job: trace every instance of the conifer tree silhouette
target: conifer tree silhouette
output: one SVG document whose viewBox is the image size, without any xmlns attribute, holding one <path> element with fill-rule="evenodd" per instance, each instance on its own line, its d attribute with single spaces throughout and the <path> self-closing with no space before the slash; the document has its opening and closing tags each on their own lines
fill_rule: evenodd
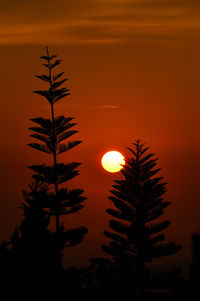
<svg viewBox="0 0 200 301">
<path fill-rule="evenodd" d="M 82 202 L 86 199 L 83 195 L 83 190 L 79 189 L 68 190 L 67 188 L 60 188 L 59 185 L 71 180 L 79 174 L 78 168 L 81 163 L 75 162 L 67 163 L 58 163 L 58 156 L 63 153 L 71 149 L 82 142 L 78 140 L 65 143 L 62 142 L 78 132 L 70 129 L 77 124 L 71 121 L 75 118 L 71 117 L 59 116 L 55 117 L 54 107 L 57 102 L 70 94 L 68 89 L 61 86 L 67 79 L 65 78 L 61 79 L 64 73 L 62 72 L 53 75 L 54 68 L 60 64 L 62 60 L 57 59 L 57 55 L 49 55 L 48 47 L 46 47 L 46 55 L 40 57 L 46 63 L 42 64 L 48 69 L 48 74 L 42 75 L 37 75 L 36 77 L 49 84 L 47 90 L 38 90 L 33 92 L 42 96 L 49 102 L 51 110 L 51 118 L 47 119 L 40 117 L 31 119 L 37 126 L 32 127 L 29 129 L 35 133 L 30 135 L 32 137 L 43 142 L 41 143 L 30 143 L 29 146 L 40 151 L 51 155 L 53 159 L 53 165 L 49 166 L 45 164 L 33 165 L 28 167 L 34 171 L 33 178 L 43 183 L 46 183 L 54 186 L 54 192 L 49 193 L 49 201 L 47 207 L 49 210 L 48 215 L 55 216 L 56 224 L 56 233 L 58 234 L 63 230 L 61 225 L 60 218 L 63 215 L 67 215 L 78 211 L 83 208 Z M 86 227 L 81 227 L 72 230 L 68 230 L 68 234 L 70 245 L 79 242 L 87 232 Z M 74 242 L 71 241 L 73 236 Z M 67 232 L 65 236 L 67 237 Z"/>
<path fill-rule="evenodd" d="M 104 234 L 111 240 L 109 244 L 101 246 L 105 252 L 111 255 L 120 262 L 122 273 L 126 282 L 133 278 L 133 272 L 130 268 L 131 264 L 135 269 L 135 284 L 137 289 L 142 293 L 146 287 L 149 277 L 149 271 L 146 264 L 152 262 L 153 259 L 172 254 L 177 252 L 181 247 L 173 242 L 164 243 L 165 238 L 164 233 L 159 233 L 170 225 L 170 221 L 160 221 L 157 223 L 151 223 L 163 214 L 163 210 L 171 203 L 163 200 L 163 195 L 166 191 L 166 183 L 162 182 L 162 177 L 154 177 L 160 169 L 154 169 L 157 163 L 157 159 L 151 158 L 155 155 L 147 152 L 149 148 L 138 140 L 133 144 L 135 148 L 128 148 L 132 154 L 132 158 L 126 158 L 126 162 L 121 172 L 123 176 L 123 180 L 116 180 L 111 192 L 113 194 L 109 198 L 117 209 L 107 209 L 107 213 L 113 217 L 109 224 L 112 231 L 105 231 Z"/>
<path fill-rule="evenodd" d="M 55 59 L 57 55 L 49 56 L 48 47 L 46 47 L 47 55 L 41 57 L 45 62 L 44 66 L 48 68 L 48 75 L 35 76 L 44 81 L 48 82 L 49 86 L 47 90 L 33 91 L 36 93 L 45 97 L 50 104 L 51 110 L 51 119 L 46 119 L 41 117 L 30 119 L 37 125 L 30 128 L 34 133 L 30 136 L 43 142 L 42 144 L 38 143 L 30 143 L 29 146 L 51 155 L 53 159 L 53 165 L 49 166 L 45 164 L 33 165 L 28 167 L 34 171 L 32 183 L 29 186 L 29 191 L 23 191 L 24 202 L 22 203 L 22 207 L 24 218 L 20 226 L 16 228 L 9 242 L 3 242 L 0 246 L 0 257 L 1 275 L 7 283 L 15 283 L 19 280 L 19 286 L 21 281 L 29 288 L 38 292 L 42 287 L 46 295 L 54 291 L 57 295 L 66 289 L 66 285 L 80 288 L 80 283 L 74 283 L 73 281 L 63 284 L 67 280 L 71 279 L 71 276 L 78 279 L 79 275 L 78 269 L 71 270 L 62 268 L 62 252 L 65 247 L 70 247 L 80 243 L 87 232 L 87 228 L 83 227 L 65 230 L 63 225 L 60 220 L 60 216 L 74 213 L 83 208 L 82 204 L 85 199 L 82 189 L 73 189 L 71 190 L 58 186 L 72 179 L 79 174 L 78 167 L 81 163 L 73 162 L 66 164 L 57 162 L 58 155 L 71 149 L 82 142 L 78 140 L 66 143 L 61 143 L 78 131 L 70 130 L 77 123 L 71 122 L 74 117 L 54 116 L 54 106 L 57 101 L 69 95 L 68 89 L 60 87 L 67 79 L 60 79 L 64 72 L 53 75 L 52 72 L 55 67 L 60 64 L 61 60 Z M 49 226 L 51 216 L 55 217 L 56 223 L 56 231 L 52 232 Z M 45 289 L 44 284 L 48 286 L 52 284 L 51 290 Z M 23 279 L 18 277 L 20 270 Z M 42 286 L 39 286 L 38 280 Z"/>
</svg>

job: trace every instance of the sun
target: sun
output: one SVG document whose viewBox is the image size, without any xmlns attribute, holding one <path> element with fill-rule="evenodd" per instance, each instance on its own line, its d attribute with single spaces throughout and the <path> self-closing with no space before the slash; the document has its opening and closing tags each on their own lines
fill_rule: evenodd
<svg viewBox="0 0 200 301">
<path fill-rule="evenodd" d="M 105 153 L 103 157 L 102 158 L 101 162 L 104 169 L 109 172 L 114 173 L 119 172 L 123 167 L 123 166 L 125 163 L 124 157 L 120 152 L 116 151 L 110 151 L 106 153 Z"/>
</svg>

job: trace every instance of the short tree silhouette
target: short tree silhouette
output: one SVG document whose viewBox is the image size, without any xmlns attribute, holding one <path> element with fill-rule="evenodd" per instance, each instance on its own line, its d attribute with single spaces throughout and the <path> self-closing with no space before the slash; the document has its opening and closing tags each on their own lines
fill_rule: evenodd
<svg viewBox="0 0 200 301">
<path fill-rule="evenodd" d="M 74 162 L 66 164 L 67 163 L 58 163 L 58 155 L 71 149 L 82 142 L 78 140 L 65 143 L 62 142 L 78 132 L 70 129 L 77 124 L 71 121 L 75 118 L 71 117 L 59 116 L 55 117 L 54 106 L 58 101 L 70 94 L 68 89 L 60 86 L 68 79 L 65 78 L 61 79 L 64 72 L 53 75 L 54 68 L 60 64 L 61 60 L 57 59 L 57 55 L 49 55 L 48 47 L 46 47 L 46 55 L 41 57 L 45 62 L 43 65 L 47 68 L 48 74 L 35 76 L 43 81 L 48 83 L 48 90 L 38 90 L 33 92 L 43 96 L 49 102 L 51 110 L 51 119 L 46 119 L 41 117 L 32 119 L 30 120 L 38 125 L 36 127 L 32 127 L 29 129 L 35 133 L 30 136 L 44 143 L 30 143 L 29 146 L 33 147 L 33 148 L 51 155 L 53 159 L 53 166 L 48 166 L 45 164 L 37 165 L 33 165 L 28 168 L 32 169 L 35 173 L 32 177 L 44 183 L 54 186 L 54 193 L 49 193 L 49 199 L 48 206 L 49 210 L 48 215 L 55 216 L 56 224 L 56 231 L 57 235 L 61 231 L 60 216 L 74 213 L 83 208 L 82 204 L 85 199 L 82 189 L 77 189 L 69 190 L 66 188 L 61 188 L 58 186 L 72 179 L 79 174 L 77 169 L 81 163 Z M 74 237 L 74 244 L 76 241 L 76 236 L 79 241 L 80 237 L 87 233 L 87 229 L 84 227 L 80 227 L 70 232 Z"/>
<path fill-rule="evenodd" d="M 147 263 L 152 262 L 153 259 L 174 254 L 181 248 L 173 242 L 167 243 L 162 243 L 165 239 L 164 233 L 159 233 L 170 225 L 170 221 L 161 221 L 157 223 L 150 223 L 162 215 L 164 209 L 171 203 L 163 200 L 163 195 L 166 191 L 166 183 L 162 182 L 162 177 L 153 177 L 161 169 L 154 169 L 157 159 L 152 158 L 154 154 L 146 152 L 150 147 L 145 147 L 139 140 L 133 143 L 135 149 L 128 148 L 132 154 L 132 158 L 126 158 L 126 162 L 121 172 L 123 175 L 124 179 L 115 181 L 116 185 L 113 185 L 112 196 L 108 197 L 113 203 L 116 209 L 108 209 L 107 211 L 111 216 L 115 218 L 110 221 L 110 228 L 115 231 L 105 231 L 104 234 L 112 241 L 107 245 L 102 246 L 103 250 L 114 257 L 120 264 L 122 277 L 125 282 L 132 282 L 134 276 L 133 271 L 130 266 L 135 267 L 135 280 L 134 284 L 141 294 L 148 284 L 149 278 L 149 271 L 147 267 Z"/>
<path fill-rule="evenodd" d="M 48 228 L 50 217 L 45 213 L 46 202 L 48 202 L 48 193 L 49 189 L 48 185 L 34 180 L 29 186 L 29 191 L 23 191 L 24 200 L 21 207 L 23 211 L 24 218 L 19 226 L 17 226 L 9 242 L 2 244 L 7 247 L 1 248 L 3 252 L 0 257 L 2 263 L 4 263 L 4 271 L 0 271 L 5 275 L 1 275 L 6 283 L 17 283 L 20 271 L 21 275 L 20 280 L 21 281 L 30 287 L 35 287 L 35 289 L 41 284 L 55 277 L 61 270 L 60 259 L 57 255 L 62 252 L 58 252 L 56 233 L 52 233 Z M 32 282 L 35 277 L 38 282 Z"/>
<path fill-rule="evenodd" d="M 34 180 L 29 186 L 29 191 L 23 191 L 24 202 L 23 202 L 21 207 L 23 211 L 24 218 L 20 226 L 15 229 L 10 241 L 10 251 L 12 252 L 16 271 L 20 270 L 27 275 L 37 275 L 37 277 L 41 277 L 49 275 L 53 273 L 60 263 L 60 260 L 57 256 L 58 247 L 54 245 L 56 244 L 55 234 L 50 232 L 48 229 L 50 218 L 47 214 L 44 208 L 47 207 L 49 187 L 48 185 Z"/>
<path fill-rule="evenodd" d="M 191 266 L 190 265 L 189 276 L 190 292 L 190 296 L 191 295 L 195 297 L 199 297 L 200 295 L 199 285 L 200 275 L 200 233 L 194 233 L 192 236 L 192 244 L 193 262 Z"/>
<path fill-rule="evenodd" d="M 38 292 L 42 290 L 46 295 L 56 291 L 56 294 L 63 292 L 67 289 L 69 291 L 72 287 L 72 286 L 76 288 L 78 294 L 80 290 L 80 282 L 71 279 L 71 275 L 79 275 L 77 269 L 77 272 L 66 269 L 61 266 L 62 252 L 67 242 L 67 246 L 75 245 L 81 241 L 83 237 L 82 233 L 73 235 L 75 230 L 64 231 L 61 227 L 62 230 L 58 241 L 57 232 L 52 232 L 49 228 L 50 216 L 46 213 L 46 208 L 49 201 L 49 185 L 44 183 L 33 180 L 33 181 L 29 186 L 29 190 L 23 192 L 24 200 L 21 207 L 23 211 L 24 218 L 18 228 L 17 226 L 9 242 L 3 242 L 0 246 L 0 263 L 1 269 L 0 274 L 6 284 L 15 284 L 19 282 L 20 292 L 23 293 L 25 288 Z M 23 288 L 21 288 L 21 283 L 23 283 Z M 48 286 L 52 286 L 50 291 Z"/>
</svg>

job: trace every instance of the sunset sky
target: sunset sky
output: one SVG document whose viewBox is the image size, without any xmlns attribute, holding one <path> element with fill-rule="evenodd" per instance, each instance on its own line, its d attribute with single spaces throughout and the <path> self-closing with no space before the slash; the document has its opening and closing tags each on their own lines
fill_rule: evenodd
<svg viewBox="0 0 200 301">
<path fill-rule="evenodd" d="M 130 155 L 127 149 L 137 138 L 148 144 L 159 159 L 158 164 L 162 169 L 160 173 L 168 183 L 166 197 L 172 204 L 161 218 L 171 220 L 172 224 L 166 232 L 167 240 L 174 239 L 183 246 L 177 257 L 179 261 L 191 261 L 190 254 L 191 234 L 200 230 L 200 212 L 199 175 L 200 161 L 199 157 L 200 145 L 199 133 L 200 123 L 200 1 L 194 0 L 72 0 L 10 0 L 1 2 L 0 19 L 0 76 L 1 98 L 0 123 L 1 142 L 0 155 L 1 198 L 0 205 L 0 218 L 1 222 L 0 241 L 9 239 L 16 225 L 20 223 L 22 216 L 20 205 L 22 201 L 21 191 L 27 187 L 31 180 L 31 171 L 25 168 L 29 165 L 48 162 L 49 157 L 26 146 L 31 141 L 28 129 L 31 125 L 30 118 L 42 116 L 50 118 L 50 106 L 44 99 L 31 92 L 43 88 L 43 84 L 33 76 L 44 73 L 39 57 L 45 54 L 45 45 L 49 46 L 50 53 L 57 53 L 63 62 L 57 70 L 64 71 L 68 79 L 67 85 L 72 95 L 56 103 L 56 114 L 75 117 L 78 133 L 75 138 L 83 140 L 82 144 L 59 158 L 60 162 L 81 161 L 82 165 L 80 169 L 80 176 L 73 180 L 70 185 L 84 189 L 86 198 L 84 210 L 66 220 L 66 225 L 87 226 L 89 233 L 82 244 L 67 251 L 66 263 L 78 264 L 87 263 L 88 258 L 101 255 L 101 244 L 107 240 L 102 233 L 108 226 L 109 217 L 104 211 L 111 206 L 108 196 L 114 180 L 121 177 L 120 173 L 112 174 L 105 171 L 101 165 L 101 158 L 106 151 L 113 150 L 121 151 L 125 156 Z"/>
</svg>

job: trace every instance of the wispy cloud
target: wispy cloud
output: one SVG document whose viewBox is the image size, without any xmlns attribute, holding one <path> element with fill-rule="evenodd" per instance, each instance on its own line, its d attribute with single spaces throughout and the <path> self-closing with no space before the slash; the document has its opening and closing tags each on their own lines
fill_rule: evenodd
<svg viewBox="0 0 200 301">
<path fill-rule="evenodd" d="M 114 105 L 106 104 L 104 105 L 96 106 L 97 109 L 118 109 L 121 108 L 117 105 Z"/>
<path fill-rule="evenodd" d="M 109 104 L 97 105 L 77 104 L 69 103 L 68 102 L 67 107 L 73 110 L 87 110 L 91 111 L 96 110 L 115 110 L 120 109 L 120 106 L 118 105 Z M 45 104 L 41 104 L 35 103 L 33 104 L 29 104 L 29 106 L 34 107 L 44 107 L 45 109 L 46 105 Z M 67 105 L 65 104 L 61 104 L 60 107 L 64 106 L 63 107 L 63 108 Z"/>
<path fill-rule="evenodd" d="M 84 105 L 80 104 L 78 105 L 70 104 L 69 107 L 79 109 L 96 109 L 94 110 L 99 109 L 109 109 L 113 110 L 118 109 L 121 107 L 118 105 L 109 104 L 97 105 Z"/>
<path fill-rule="evenodd" d="M 43 43 L 54 44 L 122 43 L 123 42 L 138 42 L 159 40 L 179 38 L 190 36 L 200 29 L 200 22 L 199 18 L 200 4 L 198 0 L 192 0 L 188 1 L 184 0 L 126 0 L 122 1 L 116 0 L 86 0 L 82 1 L 78 0 L 60 0 L 56 1 L 50 0 L 32 0 L 28 1 L 20 0 L 19 1 L 11 0 L 2 4 L 0 15 L 0 44 L 39 44 Z"/>
</svg>

